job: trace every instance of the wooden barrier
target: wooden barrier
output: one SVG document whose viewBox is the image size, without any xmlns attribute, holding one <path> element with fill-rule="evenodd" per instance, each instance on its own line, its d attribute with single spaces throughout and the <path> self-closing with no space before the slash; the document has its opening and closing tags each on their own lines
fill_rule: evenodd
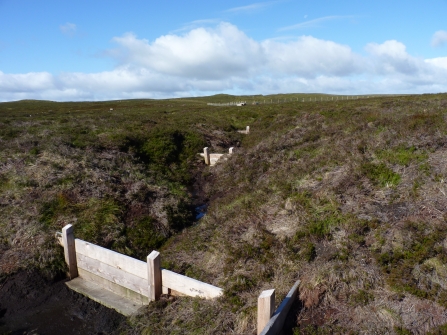
<svg viewBox="0 0 447 335">
<path fill-rule="evenodd" d="M 70 278 L 73 279 L 79 275 L 79 279 L 94 283 L 100 287 L 112 292 L 119 296 L 130 300 L 140 306 L 154 300 L 158 300 L 162 292 L 203 298 L 210 299 L 218 297 L 224 293 L 222 289 L 173 272 L 160 267 L 161 260 L 159 252 L 153 251 L 147 256 L 147 263 L 79 239 L 74 239 L 73 228 L 70 224 L 55 236 L 64 248 L 64 252 L 70 272 Z M 85 287 L 85 283 L 80 283 L 77 290 L 74 285 L 67 281 L 67 285 L 82 293 L 80 286 Z M 94 300 L 102 302 L 99 298 Z"/>
<path fill-rule="evenodd" d="M 230 147 L 229 150 L 228 154 L 224 154 L 212 153 L 209 152 L 209 148 L 207 147 L 206 146 L 203 150 L 204 152 L 198 154 L 203 157 L 206 165 L 214 166 L 217 162 L 217 161 L 223 157 L 225 158 L 223 159 L 227 159 L 227 157 L 232 155 L 234 152 L 234 147 Z"/>
<path fill-rule="evenodd" d="M 266 291 L 262 292 L 258 300 L 258 334 L 263 335 L 275 335 L 281 332 L 284 324 L 285 319 L 292 305 L 296 298 L 298 291 L 300 280 L 298 280 L 291 289 L 288 293 L 286 297 L 281 303 L 272 316 L 260 333 L 259 330 L 259 310 L 265 310 L 265 305 L 267 297 L 265 293 L 270 291 Z M 260 299 L 262 295 L 263 299 Z M 274 297 L 273 295 L 273 301 Z M 273 304 L 274 305 L 274 300 Z"/>
<path fill-rule="evenodd" d="M 239 133 L 245 134 L 249 134 L 250 130 L 250 127 L 248 126 L 247 125 L 245 130 L 238 130 Z"/>
</svg>

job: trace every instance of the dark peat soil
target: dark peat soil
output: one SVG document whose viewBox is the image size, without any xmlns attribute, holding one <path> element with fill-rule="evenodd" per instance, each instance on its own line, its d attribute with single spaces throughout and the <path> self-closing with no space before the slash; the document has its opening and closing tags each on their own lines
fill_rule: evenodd
<svg viewBox="0 0 447 335">
<path fill-rule="evenodd" d="M 66 279 L 52 280 L 45 279 L 39 272 L 31 272 L 21 271 L 4 279 L 0 284 L 0 334 L 16 335 L 21 334 L 59 335 L 92 334 L 115 334 L 125 320 L 124 316 L 111 309 L 105 307 L 69 289 L 65 284 Z"/>
</svg>

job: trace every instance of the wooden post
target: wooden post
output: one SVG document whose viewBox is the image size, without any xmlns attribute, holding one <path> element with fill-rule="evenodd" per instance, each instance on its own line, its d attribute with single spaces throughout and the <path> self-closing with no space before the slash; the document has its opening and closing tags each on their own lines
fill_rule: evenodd
<svg viewBox="0 0 447 335">
<path fill-rule="evenodd" d="M 297 280 L 285 298 L 280 304 L 274 312 L 267 324 L 263 329 L 260 335 L 266 335 L 279 334 L 283 328 L 284 322 L 289 311 L 295 300 L 298 293 L 299 285 L 301 280 Z"/>
<path fill-rule="evenodd" d="M 262 292 L 258 298 L 257 324 L 257 334 L 259 335 L 263 330 L 269 321 L 274 312 L 275 302 L 275 289 L 267 290 Z"/>
<path fill-rule="evenodd" d="M 205 163 L 206 165 L 210 165 L 210 156 L 208 147 L 205 147 L 204 150 L 204 155 Z"/>
<path fill-rule="evenodd" d="M 246 126 L 246 134 L 249 134 L 250 127 L 248 126 Z"/>
<path fill-rule="evenodd" d="M 73 231 L 73 226 L 70 224 L 68 224 L 62 228 L 62 239 L 64 248 L 64 252 L 65 260 L 68 266 L 69 270 L 69 275 L 70 279 L 74 279 L 78 276 L 77 261 L 76 256 L 75 243 Z"/>
<path fill-rule="evenodd" d="M 161 261 L 160 253 L 154 250 L 147 257 L 148 278 L 149 294 L 149 301 L 154 301 L 159 299 L 162 293 L 162 284 L 161 269 L 160 265 Z"/>
</svg>

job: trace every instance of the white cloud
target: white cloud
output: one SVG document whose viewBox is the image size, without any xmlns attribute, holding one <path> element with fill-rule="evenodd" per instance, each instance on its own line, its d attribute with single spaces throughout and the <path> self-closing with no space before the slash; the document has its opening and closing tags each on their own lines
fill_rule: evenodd
<svg viewBox="0 0 447 335">
<path fill-rule="evenodd" d="M 440 31 L 435 32 L 432 38 L 431 45 L 434 47 L 443 46 L 441 45 L 447 44 L 447 31 L 442 30 L 438 30 Z"/>
<path fill-rule="evenodd" d="M 260 74 L 265 73 L 288 75 L 296 74 L 308 77 L 316 76 L 322 73 L 328 74 L 345 75 L 355 73 L 358 69 L 361 57 L 353 53 L 350 48 L 330 41 L 325 41 L 309 36 L 303 36 L 292 41 L 280 42 L 273 40 L 267 40 L 260 43 L 251 39 L 233 25 L 226 23 L 222 23 L 215 29 L 197 28 L 182 36 L 174 35 L 162 36 L 151 43 L 130 33 L 113 39 L 120 47 L 109 51 L 109 55 L 119 60 L 120 64 L 131 64 L 150 69 L 155 72 L 189 78 L 206 79 L 220 79 Z"/>
<path fill-rule="evenodd" d="M 281 42 L 270 40 L 265 41 L 261 44 L 267 60 L 267 66 L 266 70 L 274 72 L 279 72 L 285 75 L 289 75 L 293 74 L 305 77 L 316 77 L 322 74 L 344 76 L 355 73 L 360 70 L 361 57 L 353 53 L 349 47 L 330 41 L 321 40 L 310 36 L 303 36 L 295 41 Z"/>
<path fill-rule="evenodd" d="M 49 73 L 45 72 L 40 72 L 34 73 L 34 72 L 23 74 L 6 74 L 0 71 L 0 92 L 21 92 L 40 91 L 44 89 L 51 88 L 54 86 L 54 80 L 53 76 Z"/>
<path fill-rule="evenodd" d="M 447 57 L 437 57 L 439 58 L 426 59 L 425 62 L 430 64 L 447 70 Z"/>
<path fill-rule="evenodd" d="M 227 93 L 232 94 L 259 94 L 298 92 L 317 92 L 349 94 L 396 93 L 417 93 L 447 91 L 447 58 L 420 59 L 409 54 L 404 44 L 396 40 L 366 44 L 367 55 L 357 54 L 348 46 L 310 36 L 303 36 L 290 40 L 272 40 L 256 41 L 230 23 L 221 23 L 213 28 L 195 28 L 183 34 L 168 34 L 151 41 L 146 40 L 129 33 L 112 39 L 117 46 L 104 53 L 116 61 L 116 67 L 108 71 L 93 73 L 61 73 L 56 75 L 45 72 L 21 74 L 8 74 L 0 72 L 0 99 L 7 101 L 27 98 L 57 100 L 99 100 L 133 98 L 159 98 Z"/>
<path fill-rule="evenodd" d="M 66 24 L 62 25 L 59 26 L 60 31 L 65 35 L 69 36 L 71 37 L 75 35 L 77 28 L 76 24 L 71 23 L 67 22 Z"/>
<path fill-rule="evenodd" d="M 247 74 L 251 66 L 258 62 L 262 51 L 259 44 L 248 37 L 234 26 L 227 23 L 222 23 L 215 29 L 196 28 L 182 36 L 176 35 L 165 35 L 151 43 L 143 39 L 137 39 L 135 35 L 129 34 L 113 39 L 120 47 L 108 53 L 119 60 L 121 64 L 133 64 L 151 69 L 156 72 L 184 77 L 207 79 L 216 79 L 231 75 L 238 75 Z"/>
<path fill-rule="evenodd" d="M 420 70 L 423 61 L 410 56 L 406 51 L 406 46 L 402 43 L 395 40 L 390 40 L 381 44 L 373 43 L 368 44 L 365 48 L 367 52 L 374 56 L 373 58 L 375 62 L 377 72 L 385 74 L 395 72 L 406 74 L 414 74 Z"/>
</svg>

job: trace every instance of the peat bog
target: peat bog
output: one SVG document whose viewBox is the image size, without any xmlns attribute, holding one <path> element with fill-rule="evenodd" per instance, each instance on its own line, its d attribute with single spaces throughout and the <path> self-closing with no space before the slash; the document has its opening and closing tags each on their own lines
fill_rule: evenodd
<svg viewBox="0 0 447 335">
<path fill-rule="evenodd" d="M 442 334 L 447 327 L 447 163 L 447 95 L 381 96 L 358 100 L 301 102 L 302 95 L 280 95 L 270 99 L 289 99 L 283 103 L 225 107 L 207 106 L 207 102 L 240 101 L 240 97 L 221 95 L 204 98 L 65 103 L 42 101 L 20 101 L 0 104 L 0 332 L 52 334 L 52 324 L 61 328 L 76 322 L 65 334 L 228 334 L 254 334 L 256 330 L 256 300 L 261 290 L 276 288 L 278 304 L 296 279 L 301 279 L 300 296 L 286 324 L 285 334 L 361 334 L 365 333 L 416 334 Z M 75 227 L 75 236 L 142 260 L 154 249 L 161 250 L 163 267 L 224 288 L 225 296 L 215 301 L 166 297 L 141 309 L 139 314 L 127 319 L 68 290 L 63 283 L 66 270 L 61 247 L 54 240 L 54 233 L 70 222 Z M 231 158 L 212 167 L 206 166 L 198 154 L 206 145 L 213 152 L 224 152 L 230 147 L 237 148 Z M 195 208 L 207 203 L 206 214 L 197 221 Z M 18 327 L 18 315 L 38 323 Z M 250 135 L 237 133 L 249 125 Z M 68 305 L 66 313 L 53 314 Z"/>
</svg>

